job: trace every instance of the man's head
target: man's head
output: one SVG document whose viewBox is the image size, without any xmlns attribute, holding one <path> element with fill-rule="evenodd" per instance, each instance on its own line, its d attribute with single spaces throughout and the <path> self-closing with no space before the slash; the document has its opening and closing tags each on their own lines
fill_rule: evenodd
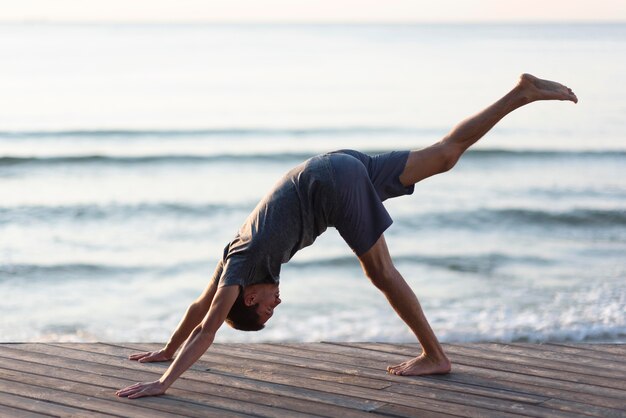
<svg viewBox="0 0 626 418">
<path fill-rule="evenodd" d="M 256 331 L 261 330 L 272 315 L 275 307 L 281 303 L 278 284 L 254 284 L 241 289 L 238 297 L 226 318 L 226 322 L 233 328 L 245 331 Z"/>
</svg>

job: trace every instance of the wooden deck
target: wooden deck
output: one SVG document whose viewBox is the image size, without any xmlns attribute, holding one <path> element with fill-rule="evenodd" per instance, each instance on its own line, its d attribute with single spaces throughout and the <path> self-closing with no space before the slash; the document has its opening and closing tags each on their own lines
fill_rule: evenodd
<svg viewBox="0 0 626 418">
<path fill-rule="evenodd" d="M 125 359 L 130 352 L 158 348 L 158 344 L 71 344 L 15 343 L 0 345 L 0 417 L 55 416 L 98 417 L 103 416 L 164 417 L 257 416 L 280 417 L 322 416 L 346 418 L 377 415 L 411 417 L 449 416 L 482 417 L 530 416 L 537 417 L 585 416 L 626 417 L 626 345 L 582 344 L 446 344 L 445 348 L 454 364 L 452 373 L 444 376 L 416 377 L 397 377 L 384 372 L 387 364 L 400 362 L 417 353 L 417 346 L 412 344 L 352 343 L 282 344 L 217 344 L 162 396 L 132 400 L 116 397 L 113 391 L 139 381 L 156 380 L 169 363 L 140 364 Z"/>
</svg>

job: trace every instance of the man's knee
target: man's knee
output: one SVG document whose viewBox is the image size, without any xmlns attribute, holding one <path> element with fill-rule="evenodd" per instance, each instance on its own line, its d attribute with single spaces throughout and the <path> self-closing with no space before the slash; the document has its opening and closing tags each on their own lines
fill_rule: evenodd
<svg viewBox="0 0 626 418">
<path fill-rule="evenodd" d="M 389 264 L 391 265 L 378 266 L 369 269 L 365 272 L 370 281 L 379 289 L 383 291 L 388 290 L 392 286 L 394 282 L 398 277 L 399 273 L 393 265 L 394 264 Z"/>
</svg>

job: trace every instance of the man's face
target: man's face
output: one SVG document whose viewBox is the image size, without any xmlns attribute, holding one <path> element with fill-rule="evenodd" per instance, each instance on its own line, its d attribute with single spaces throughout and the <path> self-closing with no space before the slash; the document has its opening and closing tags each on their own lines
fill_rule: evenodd
<svg viewBox="0 0 626 418">
<path fill-rule="evenodd" d="M 272 317 L 275 307 L 279 305 L 281 302 L 279 290 L 279 284 L 273 285 L 268 285 L 258 289 L 257 302 L 259 304 L 257 311 L 261 323 L 264 324 Z"/>
</svg>

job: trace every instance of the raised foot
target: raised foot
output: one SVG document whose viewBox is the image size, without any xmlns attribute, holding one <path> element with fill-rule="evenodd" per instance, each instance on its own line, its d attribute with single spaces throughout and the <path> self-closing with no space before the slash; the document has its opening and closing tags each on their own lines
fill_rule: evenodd
<svg viewBox="0 0 626 418">
<path fill-rule="evenodd" d="M 422 354 L 422 355 L 410 360 L 404 362 L 398 365 L 388 367 L 387 371 L 391 374 L 407 376 L 412 375 L 421 375 L 444 374 L 451 372 L 451 363 L 447 358 L 439 359 L 433 359 Z"/>
<path fill-rule="evenodd" d="M 530 102 L 540 100 L 568 100 L 577 103 L 578 99 L 571 89 L 557 82 L 541 79 L 538 78 L 530 74 L 522 74 L 518 83 L 518 87 L 522 93 Z"/>
</svg>

